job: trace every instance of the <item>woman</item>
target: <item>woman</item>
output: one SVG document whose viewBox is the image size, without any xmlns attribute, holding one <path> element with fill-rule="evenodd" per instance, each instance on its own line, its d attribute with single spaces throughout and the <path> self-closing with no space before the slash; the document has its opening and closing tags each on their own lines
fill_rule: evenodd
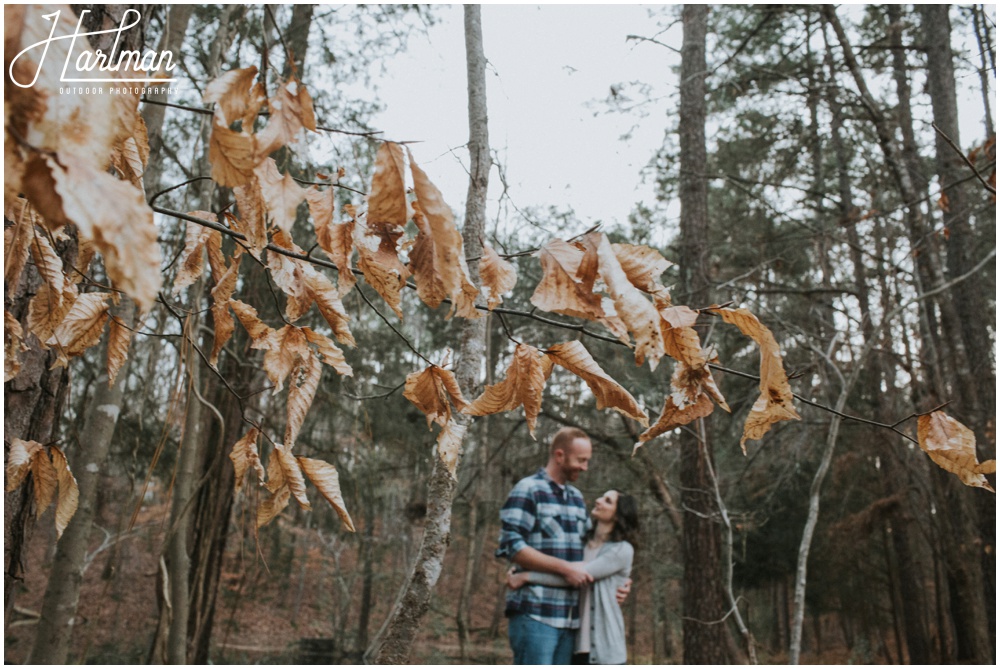
<svg viewBox="0 0 1000 669">
<path fill-rule="evenodd" d="M 595 501 L 591 516 L 594 522 L 585 536 L 584 569 L 594 577 L 594 583 L 581 587 L 580 608 L 580 628 L 577 635 L 573 664 L 624 664 L 627 660 L 624 619 L 616 598 L 616 590 L 629 578 L 638 530 L 638 510 L 635 498 L 616 490 L 611 490 Z M 566 586 L 566 581 L 558 575 L 528 571 L 508 575 L 508 586 L 516 590 L 528 583 L 561 586 Z"/>
</svg>

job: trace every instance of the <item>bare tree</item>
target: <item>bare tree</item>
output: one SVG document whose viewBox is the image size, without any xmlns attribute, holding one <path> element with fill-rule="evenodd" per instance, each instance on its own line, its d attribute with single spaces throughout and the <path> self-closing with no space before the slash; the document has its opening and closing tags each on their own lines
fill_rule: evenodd
<svg viewBox="0 0 1000 669">
<path fill-rule="evenodd" d="M 369 651 L 378 663 L 406 664 L 421 619 L 428 609 L 432 592 L 440 576 L 451 530 L 451 509 L 458 481 L 441 458 L 436 457 L 428 488 L 428 500 L 424 534 L 413 570 L 405 583 L 385 625 Z M 470 181 L 463 234 L 466 257 L 480 256 L 485 227 L 485 207 L 490 165 L 486 104 L 485 77 L 486 60 L 483 52 L 480 7 L 467 4 L 464 8 L 469 100 L 470 140 Z M 455 373 L 464 395 L 473 397 L 480 383 L 479 370 L 485 349 L 485 323 L 481 319 L 464 322 L 459 329 L 459 344 Z M 470 262 L 470 274 L 474 285 L 479 286 L 478 263 Z M 460 417 L 462 428 L 469 426 L 468 418 Z M 472 440 L 466 438 L 467 448 Z"/>
</svg>

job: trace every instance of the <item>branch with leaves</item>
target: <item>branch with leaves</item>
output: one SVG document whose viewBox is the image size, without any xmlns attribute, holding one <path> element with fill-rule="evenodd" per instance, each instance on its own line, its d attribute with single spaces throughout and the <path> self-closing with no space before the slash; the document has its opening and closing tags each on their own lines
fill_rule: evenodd
<svg viewBox="0 0 1000 669">
<path fill-rule="evenodd" d="M 438 454 L 453 470 L 466 428 L 454 420 L 454 412 L 477 416 L 522 409 L 533 435 L 546 382 L 556 365 L 581 379 L 594 394 L 598 409 L 610 408 L 645 427 L 634 448 L 728 405 L 711 371 L 730 373 L 703 344 L 694 326 L 700 313 L 711 313 L 737 328 L 760 347 L 759 396 L 746 419 L 741 445 L 763 438 L 775 423 L 799 418 L 793 399 L 815 404 L 793 394 L 774 335 L 750 311 L 713 305 L 699 309 L 674 304 L 660 277 L 672 264 L 654 248 L 614 243 L 596 229 L 568 240 L 553 239 L 535 251 L 543 272 L 526 311 L 500 306 L 518 281 L 515 267 L 485 242 L 477 257 L 483 289 L 477 290 L 470 278 L 462 236 L 442 194 L 402 144 L 381 143 L 365 203 L 335 206 L 336 183 L 309 182 L 307 187 L 279 167 L 271 154 L 297 145 L 319 130 L 307 88 L 293 76 L 267 91 L 255 67 L 227 71 L 208 85 L 203 99 L 215 109 L 189 109 L 212 117 L 208 148 L 213 182 L 232 191 L 235 202 L 220 212 L 179 212 L 151 204 L 170 188 L 144 200 L 140 183 L 150 155 L 135 96 L 80 96 L 78 115 L 22 112 L 55 93 L 58 83 L 51 79 L 10 94 L 21 99 L 6 124 L 26 141 L 19 143 L 5 172 L 5 190 L 24 194 L 8 200 L 6 210 L 7 286 L 15 285 L 30 255 L 45 280 L 32 302 L 25 326 L 5 312 L 6 380 L 18 375 L 18 354 L 30 334 L 44 347 L 55 347 L 62 366 L 101 340 L 117 290 L 131 296 L 144 313 L 165 299 L 153 212 L 185 222 L 185 239 L 172 289 L 174 295 L 197 282 L 209 265 L 214 338 L 211 352 L 197 351 L 213 371 L 239 320 L 262 359 L 273 397 L 285 391 L 285 432 L 278 442 L 254 424 L 231 450 L 239 489 L 248 475 L 263 489 L 257 513 L 258 527 L 277 516 L 293 497 L 302 508 L 310 508 L 304 482 L 308 478 L 352 530 L 333 465 L 293 454 L 295 444 L 326 367 L 345 377 L 354 373 L 341 347 L 356 346 L 343 300 L 361 278 L 402 321 L 401 291 L 408 287 L 431 309 L 448 304 L 447 318 L 476 319 L 493 310 L 500 317 L 517 316 L 631 348 L 635 362 L 654 371 L 665 357 L 675 362 L 661 413 L 654 422 L 631 394 L 601 368 L 580 340 L 539 346 L 517 341 L 505 378 L 471 401 L 462 397 L 448 370 L 429 361 L 359 289 L 359 294 L 428 366 L 407 376 L 404 395 L 440 427 Z M 284 302 L 280 328 L 265 324 L 254 305 L 233 298 L 244 254 L 261 264 Z M 970 485 L 982 483 L 966 472 L 985 472 L 995 465 L 943 457 L 940 435 L 953 435 L 959 428 L 934 413 L 917 437 L 938 463 L 945 462 Z M 30 456 L 8 473 L 8 486 L 22 483 L 28 470 L 36 477 L 49 476 L 42 461 L 54 462 L 56 451 L 25 447 Z M 81 293 L 75 282 L 98 253 L 103 259 L 110 289 Z M 76 266 L 65 267 L 50 242 L 68 234 L 74 225 L 82 242 Z M 306 203 L 312 228 L 307 253 L 293 238 L 300 204 Z M 330 333 L 295 324 L 315 305 Z M 262 436 L 274 444 L 266 468 L 256 447 Z M 261 130 L 253 131 L 265 103 L 270 111 Z M 114 346 L 118 368 L 129 345 Z M 223 236 L 236 240 L 233 252 L 224 252 Z M 573 322 L 558 321 L 540 312 L 573 318 Z M 320 268 L 337 270 L 336 284 Z M 591 322 L 607 331 L 606 335 L 587 327 Z"/>
</svg>

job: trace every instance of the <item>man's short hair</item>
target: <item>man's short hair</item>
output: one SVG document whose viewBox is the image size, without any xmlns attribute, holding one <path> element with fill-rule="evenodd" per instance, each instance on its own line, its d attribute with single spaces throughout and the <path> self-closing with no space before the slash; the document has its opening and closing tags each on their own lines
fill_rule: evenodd
<svg viewBox="0 0 1000 669">
<path fill-rule="evenodd" d="M 574 427 L 563 427 L 553 436 L 550 448 L 550 455 L 557 450 L 567 451 L 568 447 L 575 439 L 580 438 L 585 439 L 589 441 L 589 436 L 581 429 Z"/>
</svg>

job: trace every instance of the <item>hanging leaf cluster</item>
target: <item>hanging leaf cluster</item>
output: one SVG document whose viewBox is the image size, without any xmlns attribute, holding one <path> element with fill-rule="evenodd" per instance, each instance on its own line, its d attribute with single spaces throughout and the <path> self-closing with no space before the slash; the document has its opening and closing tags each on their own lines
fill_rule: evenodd
<svg viewBox="0 0 1000 669">
<path fill-rule="evenodd" d="M 341 376 L 354 375 L 342 348 L 356 346 L 343 300 L 361 277 L 402 320 L 401 293 L 411 279 L 419 299 L 432 309 L 448 304 L 447 318 L 477 319 L 499 306 L 518 281 L 514 267 L 486 243 L 478 254 L 481 288 L 472 283 L 463 238 L 442 194 L 404 146 L 387 141 L 379 147 L 366 201 L 336 208 L 335 185 L 303 187 L 271 157 L 276 151 L 302 143 L 318 127 L 309 90 L 295 78 L 277 82 L 269 93 L 254 66 L 224 73 L 206 86 L 204 101 L 213 106 L 209 150 L 212 180 L 231 191 L 236 205 L 222 212 L 190 211 L 172 290 L 174 296 L 203 277 L 206 260 L 211 277 L 211 307 L 215 329 L 210 364 L 215 367 L 239 320 L 262 359 L 274 396 L 284 392 L 286 422 L 281 444 L 254 426 L 230 450 L 239 492 L 251 475 L 259 492 L 258 527 L 279 515 L 293 497 L 302 508 L 310 508 L 304 481 L 309 479 L 352 531 L 353 524 L 343 502 L 335 467 L 293 452 L 326 366 Z M 8 293 L 15 291 L 29 261 L 42 277 L 23 324 L 4 311 L 5 381 L 17 378 L 29 337 L 56 352 L 54 365 L 64 365 L 100 340 L 109 321 L 107 373 L 112 384 L 128 353 L 130 330 L 108 313 L 121 292 L 130 296 L 145 314 L 157 299 L 163 281 L 153 212 L 144 200 L 142 178 L 150 154 L 145 127 L 138 113 L 139 95 L 59 96 L 56 68 L 40 68 L 28 56 L 16 65 L 41 71 L 32 88 L 8 87 L 5 103 L 5 282 Z M 533 437 L 546 386 L 555 365 L 580 378 L 593 393 L 599 409 L 610 408 L 646 427 L 635 447 L 728 405 L 711 372 L 715 353 L 703 347 L 695 324 L 701 315 L 714 314 L 756 342 L 760 350 L 760 395 L 748 414 L 740 444 L 763 438 L 776 422 L 799 419 L 774 335 L 750 311 L 712 306 L 699 311 L 674 303 L 660 278 L 672 264 L 650 246 L 612 243 L 604 233 L 592 232 L 572 241 L 553 239 L 536 252 L 543 274 L 530 299 L 535 308 L 597 323 L 631 349 L 636 364 L 655 372 L 664 356 L 675 361 L 660 415 L 652 424 L 640 402 L 603 370 L 579 340 L 539 347 L 517 342 L 504 378 L 471 401 L 464 398 L 452 373 L 435 364 L 407 376 L 404 395 L 440 428 L 437 451 L 454 475 L 467 425 L 457 415 L 478 416 L 521 409 Z M 7 466 L 9 490 L 33 475 L 38 507 L 45 507 L 58 488 L 57 523 L 61 531 L 72 514 L 75 483 L 60 449 L 17 440 Z M 934 416 L 920 419 L 921 444 L 934 460 L 969 484 L 983 486 L 990 464 L 969 459 L 971 433 L 951 418 Z M 276 329 L 261 320 L 255 306 L 233 298 L 245 253 L 262 263 L 285 299 L 282 326 Z M 318 247 L 338 273 L 332 280 L 293 239 L 292 232 L 304 202 Z M 5 54 L 45 39 L 36 25 L 8 19 Z M 101 256 L 110 286 L 82 293 L 79 284 L 96 256 Z M 80 243 L 76 258 L 65 262 L 55 250 L 75 231 Z M 297 324 L 315 306 L 332 336 Z M 263 436 L 273 444 L 265 467 L 256 446 Z M 50 46 L 65 60 L 66 40 L 55 40 Z M 223 234 L 236 238 L 235 250 L 224 253 Z M 255 130 L 266 105 L 266 121 Z M 67 8 L 60 21 L 73 21 Z M 14 20 L 18 9 L 4 10 Z"/>
</svg>

